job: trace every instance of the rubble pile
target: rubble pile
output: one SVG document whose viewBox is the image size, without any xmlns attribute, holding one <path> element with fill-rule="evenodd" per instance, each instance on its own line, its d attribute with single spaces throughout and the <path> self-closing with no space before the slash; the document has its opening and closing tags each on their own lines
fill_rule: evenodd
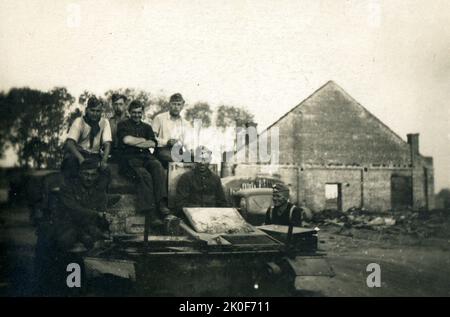
<svg viewBox="0 0 450 317">
<path fill-rule="evenodd" d="M 376 213 L 364 209 L 352 208 L 345 212 L 333 210 L 324 210 L 314 214 L 310 222 L 311 225 L 322 227 L 327 226 L 332 226 L 343 229 L 337 232 L 343 232 L 347 229 L 365 229 L 377 231 L 382 231 L 385 233 L 396 233 L 413 235 L 419 237 L 428 237 L 441 235 L 449 232 L 446 228 L 450 228 L 450 211 L 440 211 L 418 212 L 410 210 L 398 211 L 386 213 Z"/>
</svg>

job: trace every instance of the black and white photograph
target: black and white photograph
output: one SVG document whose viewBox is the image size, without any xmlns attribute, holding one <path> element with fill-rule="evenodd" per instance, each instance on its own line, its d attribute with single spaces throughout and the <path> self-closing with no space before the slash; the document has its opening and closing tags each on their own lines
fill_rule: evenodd
<svg viewBox="0 0 450 317">
<path fill-rule="evenodd" d="M 190 0 L 1 0 L 0 13 L 0 297 L 176 297 L 175 311 L 209 313 L 241 311 L 265 312 L 273 310 L 270 297 L 450 297 L 450 2 L 446 0 Z M 205 298 L 233 298 L 211 305 Z"/>
</svg>

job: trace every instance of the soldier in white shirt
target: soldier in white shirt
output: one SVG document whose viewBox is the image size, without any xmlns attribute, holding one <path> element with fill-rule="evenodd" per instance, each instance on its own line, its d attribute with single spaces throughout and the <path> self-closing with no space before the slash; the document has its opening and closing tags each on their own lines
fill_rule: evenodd
<svg viewBox="0 0 450 317">
<path fill-rule="evenodd" d="M 184 106 L 185 101 L 180 93 L 175 93 L 170 98 L 169 111 L 159 114 L 154 118 L 152 126 L 157 138 L 158 143 L 156 151 L 156 155 L 166 170 L 168 166 L 168 162 L 173 162 L 174 160 L 171 154 L 172 148 L 175 146 L 180 149 L 180 159 L 184 149 L 186 152 L 186 134 L 189 126 L 186 120 L 183 119 L 180 114 Z"/>
<path fill-rule="evenodd" d="M 86 112 L 85 116 L 76 118 L 70 127 L 64 147 L 65 151 L 64 157 L 61 168 L 66 179 L 76 178 L 78 174 L 79 165 L 87 159 L 93 160 L 97 161 L 101 170 L 105 171 L 108 169 L 107 160 L 110 152 L 112 139 L 109 121 L 101 116 L 103 109 L 102 103 L 96 97 L 90 97 L 87 103 Z"/>
</svg>

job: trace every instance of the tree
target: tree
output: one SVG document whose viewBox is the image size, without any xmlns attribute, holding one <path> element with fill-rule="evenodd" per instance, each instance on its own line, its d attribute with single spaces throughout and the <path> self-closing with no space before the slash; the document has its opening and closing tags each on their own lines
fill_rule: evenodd
<svg viewBox="0 0 450 317">
<path fill-rule="evenodd" d="M 29 141 L 24 144 L 22 152 L 22 159 L 26 162 L 28 163 L 29 161 L 34 159 L 36 166 L 39 168 L 43 165 L 44 161 L 44 153 L 48 151 L 49 147 L 47 143 L 43 141 L 38 137 L 32 137 Z"/>
<path fill-rule="evenodd" d="M 216 122 L 216 126 L 224 129 L 229 126 L 244 127 L 249 123 L 254 124 L 254 115 L 250 113 L 245 109 L 231 106 L 222 105 L 217 109 Z"/>
<path fill-rule="evenodd" d="M 69 132 L 69 130 L 72 124 L 75 120 L 77 118 L 82 116 L 83 115 L 80 109 L 81 108 L 77 108 L 72 111 L 66 116 L 65 123 L 66 131 Z"/>
<path fill-rule="evenodd" d="M 6 142 L 12 145 L 16 149 L 19 159 L 20 166 L 27 167 L 31 165 L 37 168 L 42 168 L 44 165 L 50 167 L 55 167 L 55 162 L 60 160 L 61 153 L 60 148 L 60 138 L 64 125 L 64 116 L 65 112 L 75 100 L 65 88 L 57 87 L 48 92 L 44 92 L 28 88 L 15 88 L 11 89 L 4 99 L 2 107 L 2 113 L 10 110 L 5 121 L 10 128 L 9 132 L 6 136 Z"/>
<path fill-rule="evenodd" d="M 3 92 L 0 92 L 0 155 L 2 158 L 7 148 L 9 148 L 11 144 L 10 141 L 11 135 L 11 131 L 13 127 L 15 119 L 16 119 L 17 115 L 20 111 L 19 107 L 15 107 L 9 100 L 8 95 Z"/>
<path fill-rule="evenodd" d="M 185 113 L 185 119 L 193 125 L 195 120 L 201 120 L 202 124 L 202 128 L 203 127 L 207 128 L 211 126 L 211 119 L 212 111 L 209 104 L 205 102 L 197 102 L 197 103 L 187 109 Z"/>
<path fill-rule="evenodd" d="M 153 108 L 149 114 L 150 118 L 151 119 L 152 119 L 157 115 L 161 113 L 169 111 L 169 107 L 170 103 L 169 102 L 169 98 L 166 96 L 160 95 L 151 99 L 151 107 Z"/>
</svg>

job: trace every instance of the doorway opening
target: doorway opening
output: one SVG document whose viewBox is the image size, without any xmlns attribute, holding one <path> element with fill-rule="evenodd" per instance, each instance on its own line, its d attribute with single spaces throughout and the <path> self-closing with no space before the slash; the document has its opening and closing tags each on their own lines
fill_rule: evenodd
<svg viewBox="0 0 450 317">
<path fill-rule="evenodd" d="M 412 207 L 412 178 L 409 176 L 394 175 L 391 176 L 391 199 L 392 209 L 395 210 L 403 209 Z"/>
<path fill-rule="evenodd" d="M 342 184 L 340 183 L 329 183 L 325 184 L 325 209 L 342 211 Z"/>
</svg>

